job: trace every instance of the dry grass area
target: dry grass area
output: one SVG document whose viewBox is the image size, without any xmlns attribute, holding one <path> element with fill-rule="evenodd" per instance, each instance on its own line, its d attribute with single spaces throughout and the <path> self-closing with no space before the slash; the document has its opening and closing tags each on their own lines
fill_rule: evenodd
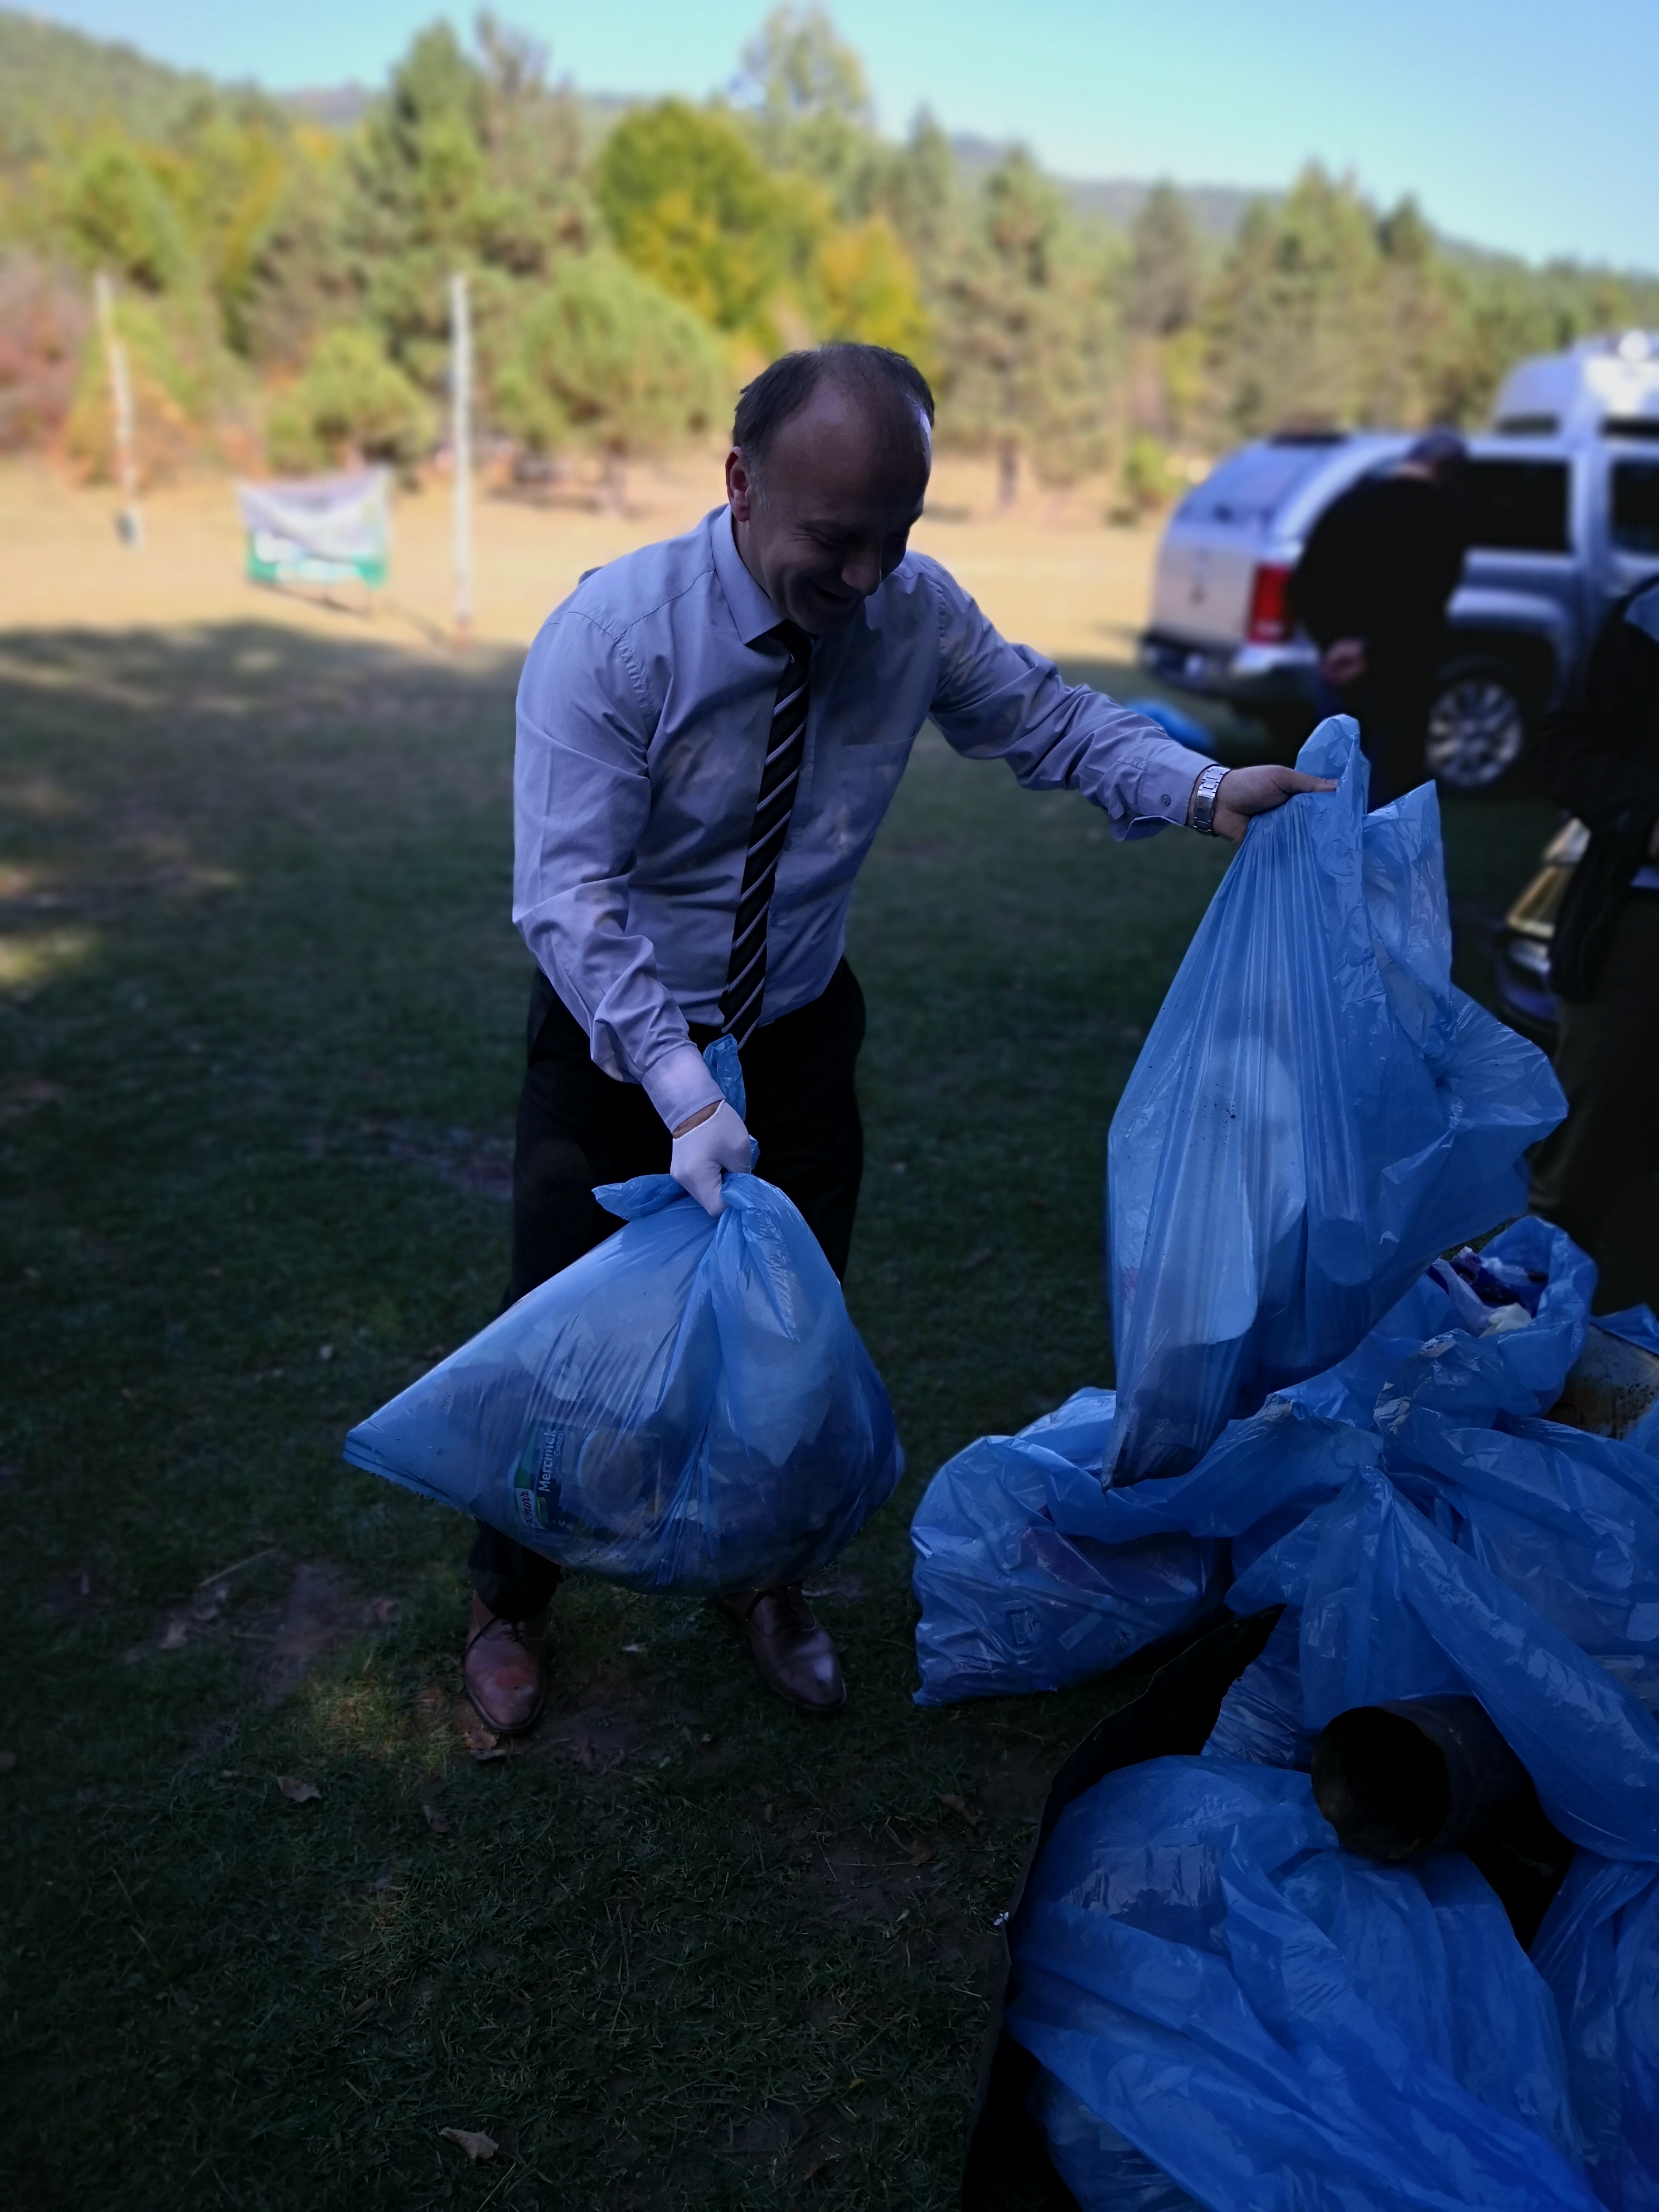
<svg viewBox="0 0 1659 2212">
<path fill-rule="evenodd" d="M 451 608 L 451 501 L 443 481 L 397 499 L 392 581 L 371 618 L 311 605 L 246 581 L 240 527 L 230 481 L 207 476 L 155 490 L 144 500 L 145 548 L 131 551 L 117 538 L 112 489 L 75 486 L 42 462 L 0 464 L 0 627 L 11 630 L 83 627 L 106 630 L 259 620 L 417 647 L 447 632 Z M 1125 659 L 1147 605 L 1158 526 L 1109 527 L 1103 484 L 1056 496 L 1030 488 L 1012 513 L 998 514 L 990 466 L 949 457 L 941 460 L 915 544 L 951 567 L 1007 634 L 1060 658 Z M 604 512 L 592 489 L 578 481 L 534 498 L 489 493 L 477 500 L 475 538 L 476 634 L 483 641 L 523 646 L 583 571 L 634 547 L 685 529 L 722 497 L 720 449 L 712 448 L 631 473 L 625 513 Z"/>
</svg>

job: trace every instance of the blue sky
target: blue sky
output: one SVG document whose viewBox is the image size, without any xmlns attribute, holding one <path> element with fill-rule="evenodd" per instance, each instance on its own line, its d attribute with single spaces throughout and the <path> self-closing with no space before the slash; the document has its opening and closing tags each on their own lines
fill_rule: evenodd
<svg viewBox="0 0 1659 2212">
<path fill-rule="evenodd" d="M 885 128 L 898 130 L 924 101 L 950 130 L 1024 139 L 1049 167 L 1073 175 L 1170 175 L 1181 181 L 1279 186 L 1309 157 L 1348 171 L 1384 200 L 1413 190 L 1437 225 L 1463 237 L 1537 258 L 1557 252 L 1659 268 L 1659 0 L 1394 0 L 1385 8 L 1339 0 L 841 0 L 831 12 L 865 60 Z M 378 83 L 415 28 L 441 12 L 465 22 L 472 10 L 420 0 L 283 0 L 280 7 L 228 7 L 216 0 L 55 0 L 34 11 L 106 37 L 124 38 L 160 58 L 285 88 L 352 80 Z M 551 47 L 554 70 L 586 90 L 701 95 L 726 84 L 765 0 L 608 0 L 576 9 L 549 0 L 496 0 L 496 13 Z"/>
</svg>

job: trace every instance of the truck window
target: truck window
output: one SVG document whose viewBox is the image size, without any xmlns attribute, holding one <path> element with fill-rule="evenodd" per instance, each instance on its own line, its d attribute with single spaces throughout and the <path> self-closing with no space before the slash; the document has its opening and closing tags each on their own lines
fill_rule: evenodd
<svg viewBox="0 0 1659 2212">
<path fill-rule="evenodd" d="M 1612 471 L 1611 530 L 1613 544 L 1618 550 L 1639 554 L 1659 554 L 1659 460 L 1619 461 Z"/>
<path fill-rule="evenodd" d="M 1333 441 L 1305 443 L 1264 444 L 1249 447 L 1224 460 L 1181 501 L 1177 512 L 1182 520 L 1257 529 L 1264 528 L 1278 507 L 1302 482 L 1328 464 Z"/>
<path fill-rule="evenodd" d="M 1568 524 L 1568 467 L 1566 462 L 1550 460 L 1473 459 L 1468 466 L 1466 490 L 1469 544 L 1480 549 L 1564 553 L 1570 550 Z"/>
</svg>

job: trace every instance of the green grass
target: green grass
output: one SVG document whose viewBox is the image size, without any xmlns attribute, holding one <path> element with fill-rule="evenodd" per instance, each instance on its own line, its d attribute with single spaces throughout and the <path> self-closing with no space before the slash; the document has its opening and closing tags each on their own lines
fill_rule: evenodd
<svg viewBox="0 0 1659 2212">
<path fill-rule="evenodd" d="M 456 1723 L 466 1528 L 340 1462 L 343 1431 L 492 1314 L 507 1271 L 503 1172 L 521 1048 L 527 962 L 506 917 L 513 667 L 482 656 L 464 672 L 254 626 L 210 634 L 0 640 L 0 1023 L 6 1325 L 0 1490 L 9 1642 L 0 1798 L 9 1898 L 0 2005 L 6 2158 L 37 2207 L 411 2208 L 943 2207 L 951 2203 L 998 1913 L 1058 1756 L 1126 1686 L 926 1713 L 915 1707 L 906 1522 L 928 1472 L 975 1434 L 1015 1427 L 1110 1369 L 1097 1268 L 1105 1121 L 1225 854 L 1192 838 L 1119 848 L 1082 801 L 1034 796 L 924 740 L 860 889 L 851 945 L 872 1017 L 863 1076 L 870 1160 L 848 1296 L 893 1395 L 912 1470 L 896 1500 L 824 1581 L 854 1703 L 827 1725 L 770 1702 L 708 1609 L 572 1583 L 556 1601 L 555 1711 L 528 1750 L 475 1763 Z M 1499 907 L 1529 869 L 1548 811 L 1523 804 L 1453 813 L 1448 829 L 1460 898 Z M 475 2167 L 438 2130 L 487 2130 L 501 2155 Z M 277 1777 L 314 1782 L 319 1799 L 289 1802 Z"/>
</svg>

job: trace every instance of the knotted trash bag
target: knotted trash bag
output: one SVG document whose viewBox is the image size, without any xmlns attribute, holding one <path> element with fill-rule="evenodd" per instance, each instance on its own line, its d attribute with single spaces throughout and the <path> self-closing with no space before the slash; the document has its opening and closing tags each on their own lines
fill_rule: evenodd
<svg viewBox="0 0 1659 2212">
<path fill-rule="evenodd" d="M 459 1508 L 559 1562 L 635 1588 L 708 1594 L 799 1579 L 834 1559 L 890 1494 L 903 1467 L 889 1400 L 848 1316 L 835 1273 L 795 1206 L 756 1173 L 725 1177 L 725 1212 L 714 1219 L 667 1175 L 598 1188 L 598 1202 L 625 1224 L 615 1235 L 532 1291 L 348 1436 L 345 1456 L 355 1464 Z M 738 1111 L 744 1108 L 735 1051 L 722 1039 L 705 1055 Z"/>
<path fill-rule="evenodd" d="M 1429 785 L 1367 816 L 1367 769 L 1351 719 L 1324 721 L 1301 750 L 1300 768 L 1340 779 L 1335 793 L 1304 795 L 1254 821 L 1179 969 L 1114 1116 L 1109 1146 L 1109 1283 L 1116 1353 L 1118 1411 L 1108 1471 L 1118 1483 L 1192 1467 L 1231 1418 L 1253 1412 L 1273 1389 L 1316 1374 L 1348 1355 L 1436 1255 L 1522 1210 L 1525 1150 L 1560 1121 L 1565 1103 L 1544 1055 L 1453 987 L 1437 797 Z"/>
<path fill-rule="evenodd" d="M 1100 1498 L 1100 1468 L 1113 1419 L 1113 1393 L 1087 1388 L 1017 1435 L 981 1437 L 945 1464 L 933 1477 L 913 1519 L 914 1588 L 921 1612 L 915 1635 L 922 1705 L 942 1705 L 971 1698 L 1052 1690 L 1091 1680 L 1134 1651 L 1200 1619 L 1220 1601 L 1217 1572 L 1220 1547 L 1181 1528 L 1138 1529 L 1113 1543 L 1068 1530 L 1067 1501 Z"/>
<path fill-rule="evenodd" d="M 1382 1865 L 1343 1853 L 1316 1807 L 1306 1775 L 1220 1759 L 1166 1758 L 1116 1771 L 1066 1807 L 1032 1874 L 1017 1925 L 1007 2031 L 1040 2062 L 1032 2103 L 1057 2167 L 1085 2212 L 1184 2212 L 1187 2197 L 1215 2212 L 1441 2212 L 1475 2205 L 1497 2212 L 1598 2212 L 1579 2159 L 1557 2008 L 1490 1887 L 1462 1853 L 1436 1853 L 1404 1865 Z"/>
</svg>

